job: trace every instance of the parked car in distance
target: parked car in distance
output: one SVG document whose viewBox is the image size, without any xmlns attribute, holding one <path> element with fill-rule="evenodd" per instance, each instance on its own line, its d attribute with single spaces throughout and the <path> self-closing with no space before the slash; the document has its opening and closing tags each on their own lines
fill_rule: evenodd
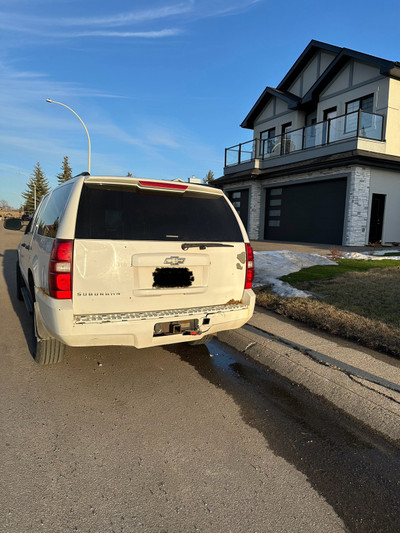
<svg viewBox="0 0 400 533">
<path fill-rule="evenodd" d="M 254 313 L 255 296 L 251 288 L 254 275 L 254 257 L 244 226 L 236 211 L 221 190 L 196 184 L 124 177 L 81 175 L 61 185 L 43 197 L 18 247 L 18 260 L 16 265 L 17 297 L 24 300 L 33 315 L 36 342 L 34 357 L 39 364 L 57 363 L 63 359 L 66 346 L 126 345 L 141 348 L 183 342 L 194 344 L 206 343 L 219 331 L 241 327 Z"/>
<path fill-rule="evenodd" d="M 32 217 L 32 215 L 30 214 L 25 213 L 21 216 L 21 220 L 24 221 L 29 221 Z"/>
</svg>

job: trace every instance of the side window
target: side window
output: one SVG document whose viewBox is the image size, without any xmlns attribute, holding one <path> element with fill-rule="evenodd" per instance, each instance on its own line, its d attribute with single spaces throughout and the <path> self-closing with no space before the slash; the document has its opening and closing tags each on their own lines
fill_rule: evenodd
<svg viewBox="0 0 400 533">
<path fill-rule="evenodd" d="M 58 228 L 72 188 L 72 184 L 68 184 L 55 189 L 51 194 L 46 206 L 40 211 L 38 218 L 38 234 L 48 237 L 56 238 Z"/>
<path fill-rule="evenodd" d="M 28 224 L 25 230 L 25 234 L 27 234 L 33 231 L 33 228 L 35 228 L 37 219 L 38 219 L 39 214 L 43 208 L 43 207 L 46 203 L 49 195 L 45 195 L 41 200 L 33 215 Z"/>
</svg>

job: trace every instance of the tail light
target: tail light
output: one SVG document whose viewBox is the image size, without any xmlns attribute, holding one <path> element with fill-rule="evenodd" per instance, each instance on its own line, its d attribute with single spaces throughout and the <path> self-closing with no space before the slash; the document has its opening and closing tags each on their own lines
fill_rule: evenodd
<svg viewBox="0 0 400 533">
<path fill-rule="evenodd" d="M 245 243 L 246 251 L 246 270 L 245 285 L 245 289 L 251 289 L 254 278 L 254 255 L 253 250 L 250 244 L 249 243 Z"/>
<path fill-rule="evenodd" d="M 49 271 L 49 292 L 50 296 L 56 299 L 72 299 L 72 269 L 73 247 L 73 240 L 55 239 L 50 256 Z"/>
</svg>

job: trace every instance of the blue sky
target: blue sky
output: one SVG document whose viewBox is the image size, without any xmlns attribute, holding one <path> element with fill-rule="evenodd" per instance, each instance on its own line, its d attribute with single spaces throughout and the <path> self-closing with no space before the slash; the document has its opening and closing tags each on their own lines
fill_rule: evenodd
<svg viewBox="0 0 400 533">
<path fill-rule="evenodd" d="M 55 186 L 64 156 L 68 156 L 74 175 L 87 170 L 87 141 L 85 133 L 77 118 L 65 108 L 44 102 L 48 98 L 64 103 L 80 115 L 89 130 L 92 146 L 92 175 L 125 175 L 129 171 L 137 176 L 150 178 L 185 179 L 193 175 L 202 179 L 210 168 L 217 178 L 222 175 L 225 147 L 249 140 L 253 132 L 239 128 L 240 124 L 265 87 L 277 85 L 312 38 L 392 60 L 400 60 L 400 40 L 398 26 L 400 7 L 398 0 L 389 0 L 379 3 L 363 0 L 325 2 L 308 0 L 279 2 L 268 0 L 113 0 L 0 0 L 0 199 L 19 207 L 23 191 L 36 163 L 40 162 L 51 186 Z"/>
</svg>

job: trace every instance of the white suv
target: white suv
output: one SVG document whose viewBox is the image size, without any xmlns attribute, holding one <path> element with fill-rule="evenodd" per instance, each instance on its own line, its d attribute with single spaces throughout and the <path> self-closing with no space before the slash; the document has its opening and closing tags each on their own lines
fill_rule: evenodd
<svg viewBox="0 0 400 533">
<path fill-rule="evenodd" d="M 251 287 L 254 274 L 253 253 L 240 218 L 221 190 L 210 187 L 173 181 L 149 180 L 127 177 L 100 177 L 81 175 L 56 188 L 43 198 L 28 226 L 18 247 L 17 280 L 18 298 L 23 298 L 33 313 L 36 339 L 35 360 L 40 364 L 57 363 L 63 358 L 65 346 L 129 345 L 139 348 L 182 342 L 197 344 L 208 342 L 216 332 L 240 327 L 249 320 L 254 311 L 255 297 Z"/>
</svg>

